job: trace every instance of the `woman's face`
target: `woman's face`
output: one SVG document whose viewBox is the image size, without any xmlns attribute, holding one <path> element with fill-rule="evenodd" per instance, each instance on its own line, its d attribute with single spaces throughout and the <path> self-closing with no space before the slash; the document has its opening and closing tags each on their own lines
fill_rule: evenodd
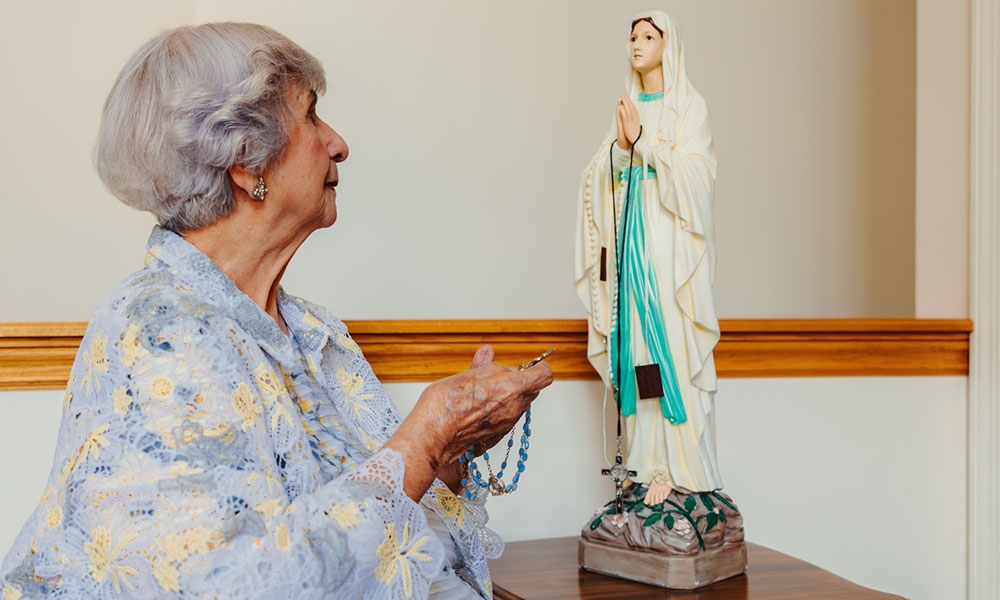
<svg viewBox="0 0 1000 600">
<path fill-rule="evenodd" d="M 662 35 L 648 22 L 644 20 L 637 22 L 632 31 L 629 44 L 631 64 L 633 69 L 641 74 L 644 74 L 655 68 L 660 68 L 664 47 L 664 40 Z"/>
<path fill-rule="evenodd" d="M 316 115 L 316 93 L 303 86 L 293 86 L 286 95 L 293 113 L 288 118 L 289 136 L 281 158 L 265 170 L 264 179 L 270 191 L 265 201 L 281 203 L 282 216 L 292 227 L 303 227 L 310 231 L 332 225 L 336 219 L 336 186 L 339 180 L 337 164 L 348 157 L 348 147 L 343 138 Z"/>
</svg>

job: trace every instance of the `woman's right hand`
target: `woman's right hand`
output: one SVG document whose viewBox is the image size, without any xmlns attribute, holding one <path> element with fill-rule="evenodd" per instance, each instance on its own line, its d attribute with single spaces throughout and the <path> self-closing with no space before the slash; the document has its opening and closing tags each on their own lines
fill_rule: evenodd
<svg viewBox="0 0 1000 600">
<path fill-rule="evenodd" d="M 551 368 L 543 362 L 523 371 L 495 363 L 492 347 L 484 344 L 476 353 L 470 369 L 435 382 L 426 388 L 412 411 L 385 445 L 401 453 L 405 463 L 404 489 L 411 498 L 418 500 L 425 492 L 439 472 L 472 447 L 477 455 L 494 445 L 513 428 L 541 390 L 552 382 Z"/>
</svg>

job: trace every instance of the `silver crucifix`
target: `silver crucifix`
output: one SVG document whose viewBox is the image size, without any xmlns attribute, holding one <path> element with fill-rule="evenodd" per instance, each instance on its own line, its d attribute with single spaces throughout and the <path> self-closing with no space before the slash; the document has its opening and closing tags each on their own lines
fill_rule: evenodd
<svg viewBox="0 0 1000 600">
<path fill-rule="evenodd" d="M 602 469 L 602 475 L 609 476 L 615 483 L 616 490 L 615 495 L 615 504 L 616 514 L 622 514 L 624 511 L 624 503 L 623 498 L 624 492 L 623 483 L 630 477 L 635 477 L 638 472 L 628 469 L 623 464 L 621 455 L 617 454 L 615 458 L 615 465 L 610 469 Z"/>
</svg>

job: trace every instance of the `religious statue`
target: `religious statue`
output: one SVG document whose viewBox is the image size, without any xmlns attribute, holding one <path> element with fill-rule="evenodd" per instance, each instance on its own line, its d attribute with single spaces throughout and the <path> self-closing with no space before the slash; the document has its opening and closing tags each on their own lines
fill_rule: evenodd
<svg viewBox="0 0 1000 600">
<path fill-rule="evenodd" d="M 742 518 L 729 497 L 722 493 L 714 434 L 714 398 L 717 383 L 712 350 L 721 336 L 712 294 L 715 263 L 713 201 L 717 165 L 707 104 L 688 79 L 678 23 L 660 10 L 638 14 L 632 23 L 627 48 L 631 69 L 616 108 L 610 132 L 584 172 L 581 183 L 576 261 L 576 288 L 589 316 L 588 358 L 615 397 L 619 418 L 619 448 L 615 466 L 605 472 L 617 482 L 616 499 L 584 527 L 583 541 L 689 557 L 726 548 L 734 557 L 724 577 L 745 570 Z M 667 587 L 699 587 L 669 578 L 648 582 Z M 621 421 L 624 425 L 625 457 L 622 461 Z"/>
</svg>

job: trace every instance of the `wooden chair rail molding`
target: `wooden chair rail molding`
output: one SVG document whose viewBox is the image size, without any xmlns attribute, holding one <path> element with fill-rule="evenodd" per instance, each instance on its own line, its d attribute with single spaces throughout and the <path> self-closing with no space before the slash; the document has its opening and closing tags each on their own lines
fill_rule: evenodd
<svg viewBox="0 0 1000 600">
<path fill-rule="evenodd" d="M 970 320 L 882 319 L 785 319 L 777 320 L 721 320 L 722 338 L 715 351 L 717 372 L 722 377 L 871 376 L 968 375 L 969 336 L 973 328 Z M 380 378 L 386 382 L 431 381 L 466 368 L 476 348 L 483 343 L 493 344 L 499 362 L 515 365 L 553 346 L 559 349 L 549 360 L 558 379 L 591 379 L 597 377 L 586 359 L 587 327 L 585 320 L 360 320 L 346 322 Z M 0 389 L 56 389 L 63 388 L 87 323 L 78 322 L 45 322 L 41 323 L 0 323 Z"/>
</svg>

